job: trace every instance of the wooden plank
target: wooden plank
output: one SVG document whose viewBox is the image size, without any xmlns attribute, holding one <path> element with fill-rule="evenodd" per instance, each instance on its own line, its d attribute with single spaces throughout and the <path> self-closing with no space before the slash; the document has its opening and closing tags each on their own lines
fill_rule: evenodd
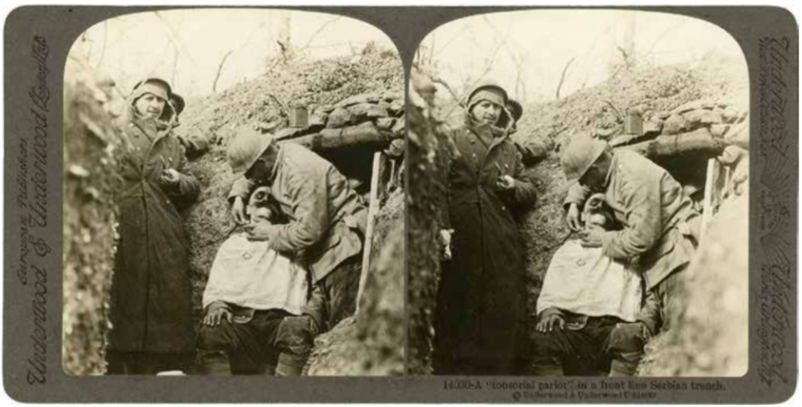
<svg viewBox="0 0 802 407">
<path fill-rule="evenodd" d="M 370 268 L 370 262 L 372 250 L 373 232 L 376 218 L 379 212 L 381 197 L 382 181 L 385 163 L 385 159 L 381 151 L 374 154 L 372 169 L 371 182 L 370 202 L 368 209 L 368 215 L 363 252 L 362 268 L 360 277 L 357 297 L 356 312 L 358 314 L 360 310 L 361 297 L 362 297 Z"/>
<path fill-rule="evenodd" d="M 707 168 L 703 201 L 703 206 L 702 221 L 700 233 L 700 242 L 704 241 L 706 230 L 713 216 L 713 212 L 715 208 L 715 193 L 717 181 L 716 175 L 719 170 L 718 166 L 718 162 L 714 157 L 708 160 Z"/>
</svg>

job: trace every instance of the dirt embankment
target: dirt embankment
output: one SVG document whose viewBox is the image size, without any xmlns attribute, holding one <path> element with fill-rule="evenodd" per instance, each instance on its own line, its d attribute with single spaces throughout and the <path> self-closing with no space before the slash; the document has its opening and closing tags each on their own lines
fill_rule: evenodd
<svg viewBox="0 0 802 407">
<path fill-rule="evenodd" d="M 685 283 L 681 288 L 682 301 L 675 311 L 671 330 L 656 338 L 647 345 L 646 356 L 639 369 L 639 375 L 656 377 L 673 376 L 707 377 L 740 376 L 746 374 L 748 366 L 748 351 L 749 271 L 748 267 L 749 255 L 748 245 L 749 227 L 748 193 L 722 203 L 720 210 L 710 224 L 706 237 L 698 252 L 698 257 L 687 271 Z"/>
<path fill-rule="evenodd" d="M 99 374 L 105 372 L 104 351 L 104 338 L 108 329 L 107 312 L 116 232 L 114 228 L 117 212 L 112 198 L 120 179 L 116 170 L 115 152 L 119 138 L 118 130 L 113 124 L 107 103 L 111 96 L 110 89 L 84 73 L 67 76 L 74 80 L 65 82 L 64 108 L 63 205 L 64 209 L 63 250 L 63 366 L 66 373 L 74 375 Z"/>
<path fill-rule="evenodd" d="M 399 189 L 390 196 L 377 218 L 377 225 L 374 231 L 373 248 L 370 270 L 358 315 L 341 323 L 331 331 L 316 338 L 315 347 L 306 368 L 306 374 L 318 376 L 383 376 L 404 374 L 404 275 L 405 271 L 404 229 L 405 225 L 404 192 Z"/>
<path fill-rule="evenodd" d="M 418 86 L 410 86 L 410 108 L 408 112 L 410 127 L 408 136 L 409 148 L 409 190 L 407 196 L 409 210 L 407 235 L 409 244 L 407 294 L 408 310 L 408 357 L 407 372 L 411 375 L 431 374 L 434 331 L 433 322 L 437 289 L 440 280 L 442 243 L 438 236 L 443 228 L 447 182 L 447 169 L 449 165 L 449 143 L 440 130 L 441 122 L 432 115 L 436 107 L 422 99 Z M 412 83 L 418 82 L 413 78 Z"/>
</svg>

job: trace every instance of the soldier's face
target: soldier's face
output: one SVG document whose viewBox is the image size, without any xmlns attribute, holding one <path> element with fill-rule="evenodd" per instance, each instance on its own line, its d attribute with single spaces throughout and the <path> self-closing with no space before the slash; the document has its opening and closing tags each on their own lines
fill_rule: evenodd
<svg viewBox="0 0 802 407">
<path fill-rule="evenodd" d="M 599 168 L 596 163 L 590 167 L 582 177 L 578 181 L 580 185 L 590 188 L 594 192 L 604 192 L 604 184 L 606 180 L 606 173 Z"/>
<path fill-rule="evenodd" d="M 472 114 L 475 121 L 485 124 L 495 124 L 499 120 L 501 112 L 501 106 L 497 105 L 486 100 L 482 100 L 482 101 L 475 105 L 472 110 Z"/>
<path fill-rule="evenodd" d="M 274 161 L 264 156 L 258 158 L 252 167 L 245 173 L 245 177 L 250 180 L 257 183 L 257 184 L 266 185 L 266 183 L 269 179 L 272 171 L 273 166 L 276 165 Z"/>
<path fill-rule="evenodd" d="M 140 115 L 146 118 L 156 118 L 160 117 L 165 106 L 165 101 L 157 96 L 150 93 L 146 93 L 135 102 L 135 108 Z"/>
</svg>

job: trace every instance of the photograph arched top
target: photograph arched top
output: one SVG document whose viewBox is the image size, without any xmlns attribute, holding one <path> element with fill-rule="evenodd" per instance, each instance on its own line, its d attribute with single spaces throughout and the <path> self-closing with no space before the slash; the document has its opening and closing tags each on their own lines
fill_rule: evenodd
<svg viewBox="0 0 802 407">
<path fill-rule="evenodd" d="M 63 369 L 68 375 L 158 375 L 373 376 L 403 374 L 403 251 L 395 248 L 404 241 L 388 239 L 389 232 L 403 227 L 402 159 L 404 142 L 404 70 L 393 42 L 377 28 L 357 20 L 331 14 L 269 9 L 187 9 L 131 14 L 101 22 L 80 35 L 69 54 L 64 75 L 64 166 L 80 176 L 64 176 L 64 242 L 71 242 L 64 255 Z M 272 235 L 250 233 L 257 225 Z"/>
<path fill-rule="evenodd" d="M 749 77 L 744 55 L 734 39 L 718 26 L 693 18 L 663 13 L 626 10 L 568 9 L 503 12 L 479 15 L 450 22 L 431 32 L 418 47 L 411 74 L 409 125 L 417 140 L 435 139 L 410 158 L 410 184 L 427 193 L 412 196 L 418 207 L 410 209 L 411 225 L 431 227 L 444 243 L 442 266 L 432 323 L 422 317 L 412 321 L 410 344 L 435 344 L 409 353 L 415 374 L 463 375 L 694 377 L 738 377 L 748 372 L 749 302 L 748 206 L 749 202 Z M 438 270 L 410 269 L 410 281 L 435 280 Z M 442 202 L 449 222 L 439 220 L 431 208 Z M 411 256 L 424 256 L 423 250 L 410 249 Z M 724 291 L 732 305 L 722 304 Z M 426 315 L 415 308 L 409 315 Z M 410 236 L 426 236 L 417 230 Z"/>
<path fill-rule="evenodd" d="M 130 14 L 109 19 L 90 27 L 77 38 L 69 52 L 69 62 L 87 66 L 113 79 L 120 89 L 130 89 L 141 77 L 156 76 L 166 78 L 190 97 L 227 89 L 236 84 L 255 78 L 274 65 L 346 56 L 354 56 L 373 51 L 398 58 L 394 44 L 382 31 L 370 24 L 351 18 L 334 14 L 278 9 L 181 9 Z"/>
<path fill-rule="evenodd" d="M 654 67 L 709 64 L 716 61 L 729 72 L 747 81 L 746 62 L 740 47 L 733 37 L 720 27 L 700 19 L 667 13 L 626 10 L 585 10 L 533 10 L 491 13 L 464 18 L 447 23 L 432 31 L 421 43 L 416 55 L 416 66 L 436 72 L 439 78 L 453 87 L 459 96 L 484 78 L 493 78 L 512 91 L 513 96 L 527 103 L 558 99 L 634 70 Z"/>
</svg>

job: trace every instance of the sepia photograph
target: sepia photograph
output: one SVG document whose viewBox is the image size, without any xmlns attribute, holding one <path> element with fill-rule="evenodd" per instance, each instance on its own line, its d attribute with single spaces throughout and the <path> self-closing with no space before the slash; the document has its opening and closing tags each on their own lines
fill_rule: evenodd
<svg viewBox="0 0 802 407">
<path fill-rule="evenodd" d="M 9 6 L 4 23 L 5 274 L 3 296 L 3 387 L 7 398 L 22 403 L 384 403 L 519 404 L 782 403 L 794 398 L 798 379 L 798 306 L 799 32 L 794 10 L 777 6 L 333 5 L 49 5 Z"/>
<path fill-rule="evenodd" d="M 387 376 L 404 374 L 404 186 L 405 124 L 404 71 L 393 42 L 378 27 L 337 14 L 271 9 L 177 9 L 128 14 L 96 23 L 79 36 L 70 49 L 64 74 L 63 183 L 63 307 L 62 368 L 69 375 L 141 375 Z"/>
<path fill-rule="evenodd" d="M 409 375 L 620 376 L 661 377 L 739 377 L 747 374 L 749 351 L 749 73 L 743 52 L 733 36 L 711 22 L 675 14 L 627 10 L 573 10 L 500 11 L 451 21 L 432 31 L 417 47 L 410 80 L 409 141 L 409 355 Z"/>
</svg>

